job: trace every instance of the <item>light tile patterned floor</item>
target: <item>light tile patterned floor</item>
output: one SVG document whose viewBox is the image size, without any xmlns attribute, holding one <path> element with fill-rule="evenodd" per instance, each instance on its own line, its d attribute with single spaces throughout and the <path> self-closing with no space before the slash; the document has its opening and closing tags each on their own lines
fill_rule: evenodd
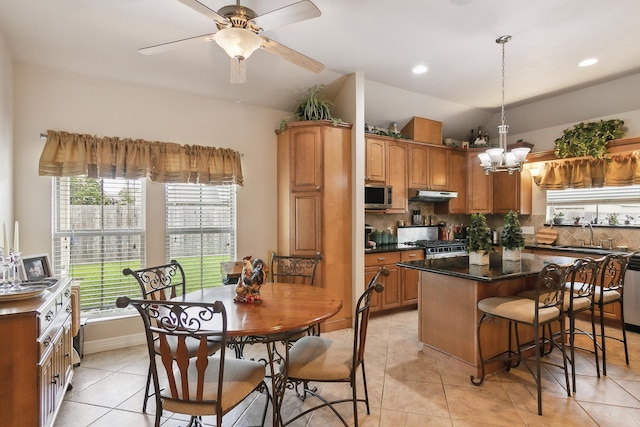
<svg viewBox="0 0 640 427">
<path fill-rule="evenodd" d="M 625 365 L 622 344 L 608 342 L 608 376 L 597 379 L 592 355 L 581 351 L 577 356 L 577 392 L 567 398 L 562 371 L 551 364 L 543 369 L 543 416 L 537 416 L 535 382 L 523 366 L 491 376 L 479 387 L 470 384 L 468 375 L 461 373 L 453 360 L 419 344 L 417 338 L 417 311 L 371 318 L 366 354 L 367 380 L 372 412 L 368 416 L 363 403 L 359 407 L 360 426 L 402 427 L 445 426 L 547 426 L 551 425 L 574 426 L 640 426 L 640 334 L 629 333 L 630 365 Z M 147 415 L 141 412 L 147 366 L 147 354 L 144 345 L 130 348 L 86 355 L 75 374 L 72 390 L 68 392 L 55 424 L 59 426 L 153 426 L 155 407 L 151 400 Z M 257 396 L 223 418 L 223 426 L 255 425 L 265 397 Z M 342 425 L 330 411 L 323 410 L 296 422 L 292 426 L 326 427 Z M 313 401 L 310 397 L 304 404 L 290 393 L 285 398 L 284 417 L 288 418 Z M 164 413 L 162 426 L 170 427 L 187 425 L 188 418 L 177 414 Z M 350 396 L 348 384 L 331 384 L 320 390 L 325 394 Z M 341 404 L 339 408 L 352 425 L 353 419 L 351 404 Z M 323 334 L 337 340 L 350 339 L 347 330 Z M 260 357 L 261 346 L 251 346 L 247 356 Z M 205 419 L 206 424 L 215 425 L 215 418 Z"/>
</svg>

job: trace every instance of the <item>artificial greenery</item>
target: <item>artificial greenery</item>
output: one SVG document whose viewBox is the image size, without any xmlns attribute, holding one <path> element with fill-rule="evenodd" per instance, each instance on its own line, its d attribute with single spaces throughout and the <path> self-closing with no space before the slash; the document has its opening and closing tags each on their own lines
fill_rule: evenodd
<svg viewBox="0 0 640 427">
<path fill-rule="evenodd" d="M 606 215 L 606 218 L 610 226 L 611 225 L 617 225 L 618 223 L 618 217 L 617 213 L 610 213 Z"/>
<path fill-rule="evenodd" d="M 512 210 L 505 215 L 505 221 L 503 231 L 501 237 L 501 244 L 503 248 L 511 249 L 512 250 L 518 248 L 524 248 L 525 244 L 525 240 L 522 231 L 521 226 L 518 220 L 518 213 Z"/>
<path fill-rule="evenodd" d="M 487 255 L 492 248 L 491 237 L 491 231 L 487 224 L 485 215 L 481 213 L 471 214 L 471 222 L 467 236 L 467 248 L 468 252 L 479 251 L 483 251 Z"/>
<path fill-rule="evenodd" d="M 555 140 L 555 155 L 559 158 L 563 158 L 587 156 L 591 156 L 598 159 L 603 159 L 607 151 L 606 145 L 608 141 L 621 138 L 626 134 L 623 129 L 624 121 L 619 119 L 612 119 L 607 121 L 601 120 L 598 122 L 577 123 L 573 128 L 564 130 L 562 137 Z"/>
<path fill-rule="evenodd" d="M 334 126 L 343 123 L 342 119 L 331 116 L 330 108 L 333 104 L 321 94 L 325 90 L 325 85 L 317 85 L 307 89 L 305 96 L 297 101 L 298 103 L 292 115 L 285 118 L 280 122 L 279 130 L 286 130 L 288 120 L 294 117 L 299 121 L 314 121 L 327 120 L 332 121 Z"/>
</svg>

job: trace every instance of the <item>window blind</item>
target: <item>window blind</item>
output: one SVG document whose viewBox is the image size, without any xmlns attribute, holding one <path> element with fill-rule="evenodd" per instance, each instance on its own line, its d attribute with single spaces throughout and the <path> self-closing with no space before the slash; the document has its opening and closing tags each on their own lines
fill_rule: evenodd
<svg viewBox="0 0 640 427">
<path fill-rule="evenodd" d="M 53 268 L 56 275 L 68 275 L 80 282 L 81 309 L 86 316 L 93 317 L 117 311 L 115 300 L 120 296 L 140 297 L 140 288 L 135 280 L 123 277 L 122 270 L 127 267 L 135 269 L 144 266 L 145 254 L 144 180 L 102 179 L 79 177 L 62 177 L 53 179 Z"/>
<path fill-rule="evenodd" d="M 586 188 L 559 190 L 547 190 L 547 203 L 557 205 L 583 203 L 591 203 L 604 204 L 609 203 L 618 204 L 622 201 L 631 202 L 640 202 L 640 185 L 631 185 L 633 186 L 613 187 Z"/>
<path fill-rule="evenodd" d="M 184 268 L 187 291 L 222 285 L 221 263 L 234 260 L 236 256 L 236 185 L 215 185 L 168 183 L 166 187 L 166 248 L 167 260 L 176 259 Z"/>
</svg>

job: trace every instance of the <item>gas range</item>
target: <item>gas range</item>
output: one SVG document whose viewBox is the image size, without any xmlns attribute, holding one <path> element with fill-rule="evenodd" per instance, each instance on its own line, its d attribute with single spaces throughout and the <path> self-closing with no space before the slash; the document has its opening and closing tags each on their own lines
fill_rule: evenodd
<svg viewBox="0 0 640 427">
<path fill-rule="evenodd" d="M 406 245 L 424 248 L 425 252 L 425 259 L 447 258 L 462 256 L 467 256 L 466 245 L 466 241 L 462 240 L 451 240 L 447 241 L 437 240 L 414 240 L 416 241 L 401 242 Z"/>
</svg>

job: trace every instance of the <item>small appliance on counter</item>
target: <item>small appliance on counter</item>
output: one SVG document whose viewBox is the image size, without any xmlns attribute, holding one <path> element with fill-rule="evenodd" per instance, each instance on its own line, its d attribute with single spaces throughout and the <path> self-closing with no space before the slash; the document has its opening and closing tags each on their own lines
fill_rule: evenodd
<svg viewBox="0 0 640 427">
<path fill-rule="evenodd" d="M 374 229 L 374 227 L 370 225 L 366 224 L 365 225 L 365 236 L 364 234 L 365 239 L 364 244 L 365 242 L 365 249 L 368 249 L 373 247 L 369 244 L 372 240 L 371 238 L 371 234 Z"/>
</svg>

